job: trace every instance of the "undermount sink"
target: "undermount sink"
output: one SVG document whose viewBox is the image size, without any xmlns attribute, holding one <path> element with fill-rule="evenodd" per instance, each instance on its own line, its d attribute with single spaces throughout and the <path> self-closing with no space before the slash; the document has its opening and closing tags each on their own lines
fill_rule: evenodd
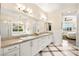
<svg viewBox="0 0 79 59">
<path fill-rule="evenodd" d="M 38 33 L 34 33 L 34 35 L 40 35 Z"/>
<path fill-rule="evenodd" d="M 48 33 L 41 34 L 39 33 L 34 33 L 34 35 L 42 36 L 43 35 L 48 35 Z"/>
</svg>

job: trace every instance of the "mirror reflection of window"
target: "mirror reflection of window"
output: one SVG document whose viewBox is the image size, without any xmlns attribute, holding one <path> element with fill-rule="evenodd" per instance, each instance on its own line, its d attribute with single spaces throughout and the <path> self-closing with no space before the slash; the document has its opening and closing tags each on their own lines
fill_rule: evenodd
<svg viewBox="0 0 79 59">
<path fill-rule="evenodd" d="M 23 30 L 23 24 L 13 24 L 13 32 L 22 32 Z"/>
<path fill-rule="evenodd" d="M 19 31 L 18 30 L 18 25 L 17 24 L 13 24 L 13 32 Z"/>
</svg>

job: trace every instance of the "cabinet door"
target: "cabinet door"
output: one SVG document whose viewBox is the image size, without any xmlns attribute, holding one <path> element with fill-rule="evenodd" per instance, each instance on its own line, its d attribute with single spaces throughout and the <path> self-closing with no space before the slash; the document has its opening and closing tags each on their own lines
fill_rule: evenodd
<svg viewBox="0 0 79 59">
<path fill-rule="evenodd" d="M 27 42 L 21 43 L 20 46 L 20 55 L 23 56 L 31 56 L 31 45 L 32 47 L 31 41 L 29 41 Z"/>
<path fill-rule="evenodd" d="M 41 37 L 39 40 L 39 50 L 41 50 L 45 48 L 45 47 L 51 43 L 51 41 L 50 36 L 43 36 L 45 37 Z"/>
<path fill-rule="evenodd" d="M 0 56 L 4 55 L 3 54 L 3 50 L 4 49 L 0 48 Z"/>
<path fill-rule="evenodd" d="M 43 38 L 45 43 L 44 44 L 45 48 L 48 44 L 49 46 L 49 41 L 48 36 L 44 36 L 44 38 Z"/>
<path fill-rule="evenodd" d="M 45 39 L 46 39 L 45 42 L 46 45 L 49 45 L 50 41 L 50 40 L 49 36 L 46 36 Z"/>
<path fill-rule="evenodd" d="M 36 39 L 32 41 L 32 55 L 36 55 L 38 52 L 38 39 Z"/>
<path fill-rule="evenodd" d="M 45 40 L 46 41 L 47 40 L 43 37 L 39 38 L 39 50 L 41 50 L 45 48 L 46 44 Z"/>
<path fill-rule="evenodd" d="M 48 45 L 52 42 L 52 35 L 48 35 L 50 36 L 46 36 L 46 42 L 45 40 L 47 46 Z"/>
<path fill-rule="evenodd" d="M 53 42 L 53 35 L 49 35 L 50 43 Z"/>
</svg>

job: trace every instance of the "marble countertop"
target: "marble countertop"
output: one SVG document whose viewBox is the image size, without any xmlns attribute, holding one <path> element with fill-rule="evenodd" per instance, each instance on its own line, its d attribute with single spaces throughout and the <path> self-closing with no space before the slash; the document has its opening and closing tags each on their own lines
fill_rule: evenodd
<svg viewBox="0 0 79 59">
<path fill-rule="evenodd" d="M 8 39 L 1 41 L 1 48 L 3 48 L 13 45 L 21 43 L 32 40 L 45 36 L 47 36 L 53 34 L 52 32 L 47 32 L 49 33 L 43 33 L 38 35 L 34 35 L 22 37 L 16 39 L 12 38 L 14 39 Z"/>
</svg>

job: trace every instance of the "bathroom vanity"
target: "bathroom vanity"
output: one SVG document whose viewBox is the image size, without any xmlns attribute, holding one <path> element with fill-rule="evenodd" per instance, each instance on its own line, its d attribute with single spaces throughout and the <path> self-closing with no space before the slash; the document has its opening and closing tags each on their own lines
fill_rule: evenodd
<svg viewBox="0 0 79 59">
<path fill-rule="evenodd" d="M 7 40 L 9 39 L 2 41 L 1 45 L 1 49 L 0 50 L 2 53 L 0 55 L 7 56 L 34 56 L 43 49 L 47 46 L 52 42 L 53 37 L 52 33 L 49 32 L 49 33 L 42 34 L 36 35 L 25 37 L 21 37 L 17 39 Z"/>
</svg>

